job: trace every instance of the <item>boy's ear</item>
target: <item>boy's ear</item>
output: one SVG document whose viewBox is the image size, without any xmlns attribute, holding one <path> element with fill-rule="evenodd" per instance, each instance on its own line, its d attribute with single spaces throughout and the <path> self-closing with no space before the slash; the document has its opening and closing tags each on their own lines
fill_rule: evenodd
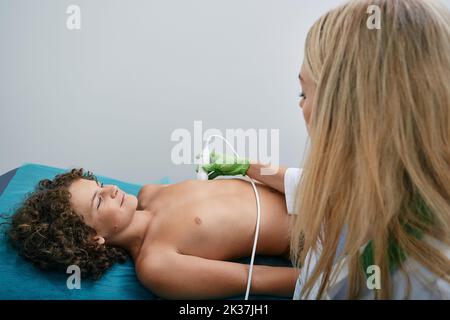
<svg viewBox="0 0 450 320">
<path fill-rule="evenodd" d="M 105 238 L 104 238 L 100 236 L 95 236 L 94 238 L 94 242 L 95 241 L 100 245 L 106 244 L 105 243 Z"/>
</svg>

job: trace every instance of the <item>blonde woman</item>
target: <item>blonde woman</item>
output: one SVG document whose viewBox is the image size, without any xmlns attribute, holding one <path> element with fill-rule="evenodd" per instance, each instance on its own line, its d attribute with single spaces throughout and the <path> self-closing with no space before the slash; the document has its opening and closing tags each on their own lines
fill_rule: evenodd
<svg viewBox="0 0 450 320">
<path fill-rule="evenodd" d="M 223 164 L 222 157 L 215 155 L 212 164 L 205 167 L 213 179 L 219 175 L 246 174 L 286 194 L 286 204 L 289 212 L 296 213 L 291 230 L 291 257 L 296 266 L 301 269 L 294 298 L 321 299 L 450 299 L 450 18 L 449 9 L 434 0 L 354 0 L 328 12 L 313 25 L 307 37 L 304 62 L 300 75 L 303 91 L 300 102 L 310 135 L 310 146 L 303 169 L 281 169 L 275 176 L 260 175 L 261 164 L 242 161 L 238 164 Z M 375 4 L 381 12 L 381 29 L 368 28 L 368 7 Z"/>
</svg>

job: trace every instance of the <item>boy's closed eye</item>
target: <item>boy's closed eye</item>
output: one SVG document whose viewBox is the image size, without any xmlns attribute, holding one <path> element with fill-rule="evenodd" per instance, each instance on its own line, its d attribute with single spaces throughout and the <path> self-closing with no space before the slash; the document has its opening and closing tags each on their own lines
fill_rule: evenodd
<svg viewBox="0 0 450 320">
<path fill-rule="evenodd" d="M 100 195 L 98 198 L 97 206 L 97 210 L 98 210 L 102 201 L 102 197 Z M 103 183 L 102 183 L 99 185 L 101 189 L 102 187 L 103 189 Z"/>
</svg>

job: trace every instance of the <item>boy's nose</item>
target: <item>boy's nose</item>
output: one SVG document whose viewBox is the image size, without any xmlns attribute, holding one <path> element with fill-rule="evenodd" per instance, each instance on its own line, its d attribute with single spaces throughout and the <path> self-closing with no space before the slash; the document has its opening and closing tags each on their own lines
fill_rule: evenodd
<svg viewBox="0 0 450 320">
<path fill-rule="evenodd" d="M 106 193 L 107 194 L 113 198 L 115 198 L 117 196 L 118 192 L 118 187 L 114 185 L 109 185 L 111 186 L 108 186 Z"/>
<path fill-rule="evenodd" d="M 118 188 L 117 186 L 113 186 L 112 191 L 112 197 L 115 198 L 117 196 L 118 192 Z"/>
</svg>

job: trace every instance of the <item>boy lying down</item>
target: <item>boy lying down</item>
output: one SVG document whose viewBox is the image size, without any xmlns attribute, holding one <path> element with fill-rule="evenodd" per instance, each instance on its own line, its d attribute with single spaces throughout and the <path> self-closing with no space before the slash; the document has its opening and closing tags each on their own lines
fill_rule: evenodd
<svg viewBox="0 0 450 320">
<path fill-rule="evenodd" d="M 134 260 L 137 276 L 142 284 L 160 297 L 171 299 L 194 299 L 221 298 L 245 294 L 248 274 L 248 265 L 232 261 L 251 255 L 256 221 L 256 205 L 254 192 L 248 181 L 238 180 L 188 181 L 171 185 L 144 185 L 137 196 L 125 193 L 114 185 L 101 185 L 94 175 L 81 169 L 74 169 L 51 180 L 42 180 L 34 191 L 13 216 L 9 237 L 12 243 L 21 254 L 43 269 L 65 271 L 69 265 L 79 265 L 83 277 L 98 278 L 117 261 L 124 262 L 128 254 Z M 289 221 L 284 196 L 266 186 L 258 184 L 261 204 L 261 222 L 257 248 L 257 255 L 289 256 Z M 251 293 L 284 296 L 292 296 L 299 271 L 295 268 L 254 265 Z"/>
</svg>

